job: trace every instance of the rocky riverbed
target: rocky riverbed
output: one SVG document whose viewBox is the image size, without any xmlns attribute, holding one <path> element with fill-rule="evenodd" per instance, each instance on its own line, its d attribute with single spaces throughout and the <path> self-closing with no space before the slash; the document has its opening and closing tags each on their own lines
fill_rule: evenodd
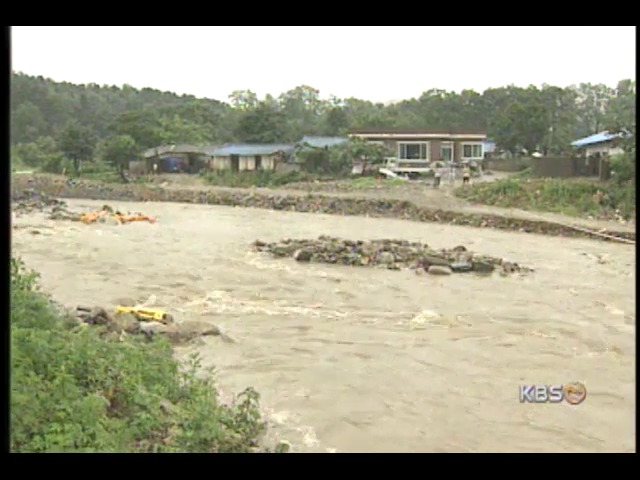
<svg viewBox="0 0 640 480">
<path fill-rule="evenodd" d="M 609 234 L 619 238 L 635 241 L 635 232 L 623 231 L 605 231 L 593 232 L 577 230 L 569 226 L 546 221 L 507 217 L 498 215 L 467 213 L 420 207 L 410 201 L 393 199 L 380 199 L 349 197 L 336 197 L 310 194 L 304 195 L 280 195 L 254 192 L 250 190 L 213 190 L 167 189 L 139 184 L 120 185 L 81 181 L 70 185 L 57 178 L 35 176 L 37 177 L 14 179 L 12 186 L 12 200 L 25 203 L 26 196 L 89 199 L 111 201 L 155 201 L 249 207 L 276 210 L 401 219 L 423 222 L 432 222 L 558 236 L 591 238 L 607 241 L 607 237 L 598 234 Z"/>
<path fill-rule="evenodd" d="M 366 266 L 386 268 L 391 270 L 412 269 L 419 273 L 426 272 L 433 275 L 449 275 L 453 273 L 463 273 L 490 274 L 496 270 L 502 275 L 517 273 L 530 273 L 532 269 L 501 258 L 473 253 L 461 244 L 450 249 L 432 249 L 428 244 L 401 240 L 389 239 L 366 241 L 356 241 L 326 236 L 321 236 L 317 239 L 287 239 L 277 242 L 268 243 L 257 240 L 253 245 L 257 251 L 266 252 L 276 257 L 291 257 L 300 262 L 313 262 L 354 266 Z"/>
<path fill-rule="evenodd" d="M 203 336 L 220 336 L 223 341 L 233 343 L 232 339 L 220 331 L 218 327 L 206 322 L 192 320 L 176 323 L 169 316 L 167 321 L 146 321 L 139 318 L 134 313 L 117 313 L 111 314 L 101 307 L 77 307 L 75 316 L 69 316 L 70 319 L 79 325 L 90 325 L 103 328 L 103 333 L 109 337 L 118 338 L 126 334 L 143 336 L 149 340 L 159 337 L 165 337 L 174 345 L 184 345 Z"/>
<path fill-rule="evenodd" d="M 11 199 L 12 201 L 12 210 L 15 216 L 19 216 L 36 211 L 41 211 L 49 209 L 52 211 L 57 208 L 63 208 L 67 205 L 64 201 L 54 197 L 47 193 L 38 189 L 30 188 L 12 191 Z"/>
</svg>

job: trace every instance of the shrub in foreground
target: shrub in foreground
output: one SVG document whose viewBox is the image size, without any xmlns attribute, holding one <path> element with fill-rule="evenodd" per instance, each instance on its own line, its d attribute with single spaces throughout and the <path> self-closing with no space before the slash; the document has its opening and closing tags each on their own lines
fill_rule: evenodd
<svg viewBox="0 0 640 480">
<path fill-rule="evenodd" d="M 38 287 L 36 274 L 26 270 L 19 259 L 11 259 L 11 371 L 10 442 L 12 452 L 253 452 L 266 428 L 258 409 L 259 395 L 252 389 L 247 389 L 230 405 L 220 404 L 212 381 L 195 377 L 199 364 L 196 356 L 185 369 L 173 358 L 171 346 L 165 341 L 147 342 L 136 337 L 110 340 L 97 328 L 77 325 L 65 316 Z"/>
</svg>

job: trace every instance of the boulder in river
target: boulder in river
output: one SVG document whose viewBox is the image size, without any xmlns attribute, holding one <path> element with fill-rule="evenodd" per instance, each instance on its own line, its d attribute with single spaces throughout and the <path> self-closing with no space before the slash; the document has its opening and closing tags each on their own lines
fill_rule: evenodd
<svg viewBox="0 0 640 480">
<path fill-rule="evenodd" d="M 432 265 L 428 268 L 427 272 L 432 275 L 451 275 L 452 271 L 450 267 L 446 266 L 438 265 Z"/>
<path fill-rule="evenodd" d="M 298 249 L 294 252 L 293 257 L 296 261 L 303 262 L 308 262 L 311 260 L 313 253 L 314 252 L 309 249 Z"/>
</svg>

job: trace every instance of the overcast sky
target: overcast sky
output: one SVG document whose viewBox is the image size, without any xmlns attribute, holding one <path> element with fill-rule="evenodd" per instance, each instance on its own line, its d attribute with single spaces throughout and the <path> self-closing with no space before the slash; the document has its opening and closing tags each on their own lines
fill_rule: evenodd
<svg viewBox="0 0 640 480">
<path fill-rule="evenodd" d="M 229 93 L 238 89 L 251 89 L 262 98 L 267 92 L 275 96 L 302 84 L 318 88 L 323 99 L 332 94 L 340 98 L 355 97 L 367 100 L 385 102 L 416 97 L 431 88 L 459 91 L 465 88 L 477 90 L 514 84 L 520 86 L 550 84 L 563 87 L 583 82 L 604 83 L 613 86 L 622 78 L 635 78 L 635 26 L 477 27 L 362 27 L 282 26 L 264 27 L 98 26 L 92 27 L 12 26 L 12 70 L 74 83 L 91 83 L 152 88 L 227 101 Z"/>
</svg>

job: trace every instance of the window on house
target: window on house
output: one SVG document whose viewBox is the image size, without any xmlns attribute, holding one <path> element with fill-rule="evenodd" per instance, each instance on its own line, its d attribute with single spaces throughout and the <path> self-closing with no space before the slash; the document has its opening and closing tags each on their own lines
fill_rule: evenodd
<svg viewBox="0 0 640 480">
<path fill-rule="evenodd" d="M 399 158 L 406 160 L 428 160 L 428 143 L 399 143 Z"/>
<path fill-rule="evenodd" d="M 463 158 L 468 159 L 476 159 L 483 158 L 483 144 L 463 144 Z"/>
</svg>

